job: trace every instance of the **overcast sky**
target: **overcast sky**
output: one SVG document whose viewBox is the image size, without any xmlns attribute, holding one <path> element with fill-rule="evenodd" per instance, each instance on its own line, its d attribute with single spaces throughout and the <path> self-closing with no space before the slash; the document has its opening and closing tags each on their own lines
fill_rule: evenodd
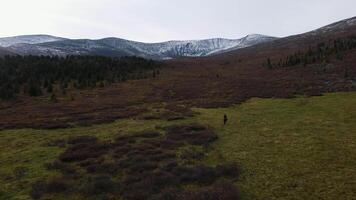
<svg viewBox="0 0 356 200">
<path fill-rule="evenodd" d="M 48 34 L 71 38 L 89 38 L 94 39 L 106 37 L 116 37 L 145 42 L 153 42 L 171 40 L 202 39 L 216 37 L 239 38 L 252 33 L 257 33 L 281 37 L 306 32 L 339 20 L 356 16 L 356 0 L 0 0 L 0 37 L 29 34 Z"/>
</svg>

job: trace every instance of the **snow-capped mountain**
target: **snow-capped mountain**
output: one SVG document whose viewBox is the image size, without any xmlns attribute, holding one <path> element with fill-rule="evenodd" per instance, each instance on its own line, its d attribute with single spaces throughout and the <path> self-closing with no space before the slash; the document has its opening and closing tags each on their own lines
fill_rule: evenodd
<svg viewBox="0 0 356 200">
<path fill-rule="evenodd" d="M 58 41 L 65 40 L 65 38 L 56 37 L 48 35 L 24 35 L 20 36 L 8 37 L 0 38 L 0 46 L 3 47 L 8 47 L 13 45 L 22 43 L 31 44 L 37 44 L 41 43 Z"/>
<path fill-rule="evenodd" d="M 178 41 L 170 41 L 158 43 L 145 43 L 116 38 L 107 38 L 96 40 L 83 39 L 75 40 L 45 35 L 30 35 L 2 38 L 0 38 L 0 47 L 6 47 L 1 49 L 1 55 L 14 53 L 21 55 L 44 55 L 55 56 L 78 55 L 95 55 L 119 57 L 120 56 L 136 56 L 155 59 L 169 59 L 183 57 L 199 57 L 220 54 L 235 50 L 269 42 L 273 45 L 280 45 L 284 42 L 292 39 L 297 40 L 301 38 L 310 38 L 310 40 L 317 40 L 323 37 L 328 37 L 328 35 L 355 35 L 356 17 L 352 17 L 323 27 L 313 31 L 297 35 L 279 39 L 272 37 L 263 35 L 253 34 L 240 39 L 231 39 L 217 38 L 202 40 Z"/>
<path fill-rule="evenodd" d="M 240 39 L 228 39 L 218 38 L 202 40 L 178 41 L 171 41 L 159 43 L 144 43 L 126 40 L 118 38 L 107 38 L 96 40 L 91 40 L 85 39 L 75 40 L 53 37 L 53 41 L 37 40 L 33 39 L 28 42 L 21 41 L 17 43 L 13 42 L 8 48 L 10 51 L 15 52 L 21 55 L 48 55 L 52 56 L 56 55 L 60 56 L 73 55 L 91 55 L 114 56 L 137 56 L 155 59 L 168 59 L 182 57 L 197 57 L 206 56 L 219 53 L 246 47 L 274 40 L 274 37 L 254 34 L 256 35 L 249 35 Z M 32 38 L 29 35 L 28 38 Z"/>
</svg>

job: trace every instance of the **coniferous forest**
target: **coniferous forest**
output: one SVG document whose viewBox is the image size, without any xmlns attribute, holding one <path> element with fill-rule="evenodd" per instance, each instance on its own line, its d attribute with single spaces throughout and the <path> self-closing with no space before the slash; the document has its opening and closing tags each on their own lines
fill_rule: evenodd
<svg viewBox="0 0 356 200">
<path fill-rule="evenodd" d="M 15 98 L 19 94 L 25 94 L 31 96 L 40 96 L 46 93 L 52 93 L 55 87 L 64 93 L 67 88 L 83 89 L 88 88 L 101 87 L 105 85 L 133 79 L 140 79 L 155 76 L 159 74 L 159 63 L 154 61 L 136 57 L 111 58 L 107 57 L 91 56 L 76 56 L 60 57 L 38 56 L 8 56 L 0 59 L 0 99 L 6 100 Z"/>
<path fill-rule="evenodd" d="M 356 48 L 356 36 L 351 36 L 353 37 L 342 38 L 334 40 L 330 40 L 329 42 L 324 42 L 320 43 L 314 47 L 309 47 L 307 51 L 302 51 L 304 52 L 299 51 L 280 59 L 277 61 L 273 61 L 269 58 L 267 58 L 267 61 L 262 65 L 270 69 L 285 67 L 290 67 L 300 65 L 305 66 L 309 64 L 320 63 L 328 63 L 331 58 L 335 58 L 339 60 L 343 60 L 344 54 L 347 51 Z"/>
</svg>

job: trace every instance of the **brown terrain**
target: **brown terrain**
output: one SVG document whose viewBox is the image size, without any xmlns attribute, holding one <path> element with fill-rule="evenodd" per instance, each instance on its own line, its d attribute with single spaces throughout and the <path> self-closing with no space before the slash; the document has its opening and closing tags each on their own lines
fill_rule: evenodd
<svg viewBox="0 0 356 200">
<path fill-rule="evenodd" d="M 267 59 L 278 60 L 299 51 L 304 52 L 322 42 L 327 42 L 335 39 L 356 36 L 356 18 L 334 24 L 312 32 L 280 39 L 267 43 L 214 56 L 202 58 L 184 58 L 164 62 L 159 76 L 151 79 L 129 81 L 97 89 L 77 91 L 69 91 L 67 96 L 59 98 L 59 103 L 52 103 L 48 101 L 48 96 L 33 98 L 22 96 L 15 101 L 9 102 L 1 102 L 0 107 L 0 128 L 53 128 L 109 122 L 120 118 L 133 117 L 155 106 L 165 104 L 174 112 L 174 105 L 183 105 L 187 107 L 222 107 L 243 102 L 253 97 L 270 98 L 274 97 L 291 98 L 297 95 L 313 96 L 328 92 L 349 91 L 356 89 L 356 48 L 345 51 L 343 61 L 332 57 L 327 64 L 315 63 L 304 66 L 298 66 L 270 69 L 262 65 Z M 346 67 L 348 76 L 345 76 Z M 70 94 L 73 98 L 68 97 Z"/>
</svg>

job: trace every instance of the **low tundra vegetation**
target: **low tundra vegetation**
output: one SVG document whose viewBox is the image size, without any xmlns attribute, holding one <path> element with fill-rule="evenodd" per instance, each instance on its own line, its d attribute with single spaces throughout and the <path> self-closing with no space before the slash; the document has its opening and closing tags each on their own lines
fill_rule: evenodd
<svg viewBox="0 0 356 200">
<path fill-rule="evenodd" d="M 39 180 L 32 185 L 31 195 L 33 199 L 39 199 L 59 194 L 80 194 L 88 198 L 112 199 L 116 197 L 129 200 L 153 199 L 157 200 L 162 199 L 205 200 L 214 199 L 234 200 L 239 199 L 239 192 L 232 182 L 238 178 L 239 170 L 236 163 L 223 163 L 211 166 L 199 162 L 211 148 L 211 144 L 218 139 L 217 134 L 205 126 L 197 124 L 177 125 L 162 128 L 162 132 L 146 131 L 130 135 L 119 136 L 113 140 L 104 141 L 92 136 L 71 137 L 66 140 L 66 149 L 61 153 L 56 161 L 46 165 L 46 169 L 59 171 L 59 175 L 45 180 Z"/>
</svg>

